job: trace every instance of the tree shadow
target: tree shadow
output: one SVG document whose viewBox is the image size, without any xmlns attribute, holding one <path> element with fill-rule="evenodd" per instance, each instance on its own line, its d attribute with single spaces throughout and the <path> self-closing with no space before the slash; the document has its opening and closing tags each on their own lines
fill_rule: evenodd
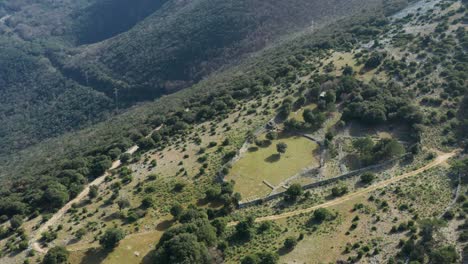
<svg viewBox="0 0 468 264">
<path fill-rule="evenodd" d="M 154 250 L 151 251 L 147 254 L 145 255 L 140 263 L 141 264 L 151 264 L 155 263 L 154 256 Z"/>
<path fill-rule="evenodd" d="M 175 220 L 173 219 L 169 220 L 165 220 L 161 222 L 156 226 L 156 230 L 159 231 L 164 231 L 171 227 L 175 222 Z"/>
<path fill-rule="evenodd" d="M 272 163 L 276 162 L 280 160 L 281 156 L 280 154 L 273 154 L 271 155 L 264 160 L 267 162 Z"/>
<path fill-rule="evenodd" d="M 255 152 L 259 150 L 259 148 L 255 146 L 251 147 L 249 147 L 248 150 L 248 152 Z"/>
<path fill-rule="evenodd" d="M 82 259 L 81 260 L 80 264 L 95 264 L 102 263 L 107 257 L 110 252 L 111 251 L 107 251 L 100 248 L 94 248 L 87 250 Z"/>
<path fill-rule="evenodd" d="M 285 248 L 284 246 L 282 247 L 278 250 L 278 254 L 281 256 L 283 256 L 293 251 L 293 247 L 292 249 Z"/>
<path fill-rule="evenodd" d="M 205 198 L 198 200 L 196 205 L 199 207 L 203 207 L 205 206 L 212 209 L 220 208 L 223 204 L 223 202 L 218 200 L 215 200 L 211 201 Z"/>
<path fill-rule="evenodd" d="M 65 244 L 70 245 L 80 242 L 79 241 L 81 240 L 77 238 L 73 238 L 70 240 Z"/>
<path fill-rule="evenodd" d="M 102 220 L 107 222 L 110 221 L 116 220 L 121 218 L 121 213 L 119 212 L 115 212 L 113 213 L 108 215 L 103 218 Z"/>
</svg>

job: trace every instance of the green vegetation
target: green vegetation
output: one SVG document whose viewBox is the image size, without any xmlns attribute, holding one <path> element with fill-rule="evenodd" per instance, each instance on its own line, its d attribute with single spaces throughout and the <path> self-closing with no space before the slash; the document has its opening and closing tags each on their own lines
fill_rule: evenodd
<svg viewBox="0 0 468 264">
<path fill-rule="evenodd" d="M 208 253 L 208 247 L 214 245 L 217 239 L 216 234 L 216 228 L 211 225 L 206 214 L 200 211 L 193 209 L 188 209 L 187 211 L 183 212 L 180 218 L 181 225 L 175 226 L 164 233 L 159 242 L 154 253 L 154 263 L 211 263 L 211 257 Z"/>
<path fill-rule="evenodd" d="M 285 195 L 285 199 L 289 201 L 296 201 L 304 192 L 301 185 L 299 184 L 293 184 L 287 188 Z"/>
<path fill-rule="evenodd" d="M 264 180 L 274 185 L 277 185 L 288 178 L 300 172 L 302 168 L 316 166 L 317 162 L 314 154 L 319 145 L 305 138 L 298 136 L 284 136 L 280 135 L 277 140 L 272 140 L 267 147 L 254 147 L 242 156 L 240 160 L 234 163 L 226 179 L 235 181 L 235 191 L 240 193 L 245 198 L 262 195 L 266 195 L 270 190 L 263 182 Z M 287 151 L 281 143 L 286 144 L 288 151 L 280 156 L 277 146 L 281 146 L 280 151 Z"/>
<path fill-rule="evenodd" d="M 356 139 L 353 143 L 353 147 L 357 150 L 359 158 L 362 164 L 362 165 L 366 166 L 379 163 L 379 162 L 399 157 L 405 153 L 405 149 L 401 143 L 394 139 L 382 139 L 376 144 L 372 139 L 368 138 Z"/>
<path fill-rule="evenodd" d="M 68 263 L 69 254 L 67 250 L 63 247 L 52 247 L 47 253 L 44 257 L 43 261 L 41 262 L 44 264 L 64 264 Z"/>
<path fill-rule="evenodd" d="M 462 42 L 465 32 L 458 29 L 464 12 L 456 10 L 447 18 L 437 12 L 436 30 L 428 41 L 423 34 L 401 33 L 405 30 L 431 30 L 431 27 L 413 27 L 412 20 L 424 24 L 435 18 L 418 15 L 392 20 L 380 16 L 379 12 L 363 12 L 377 17 L 342 20 L 340 29 L 332 26 L 287 41 L 239 64 L 236 68 L 215 75 L 188 89 L 140 106 L 95 127 L 48 142 L 56 154 L 51 154 L 41 145 L 15 158 L 1 171 L 13 177 L 3 186 L 0 201 L 1 236 L 4 247 L 1 256 L 26 249 L 29 235 L 50 217 L 45 213 L 52 213 L 78 194 L 87 183 L 107 172 L 103 183 L 98 187 L 91 186 L 87 200 L 76 204 L 59 220 L 60 224 L 41 234 L 44 244 L 69 243 L 73 261 L 88 261 L 100 252 L 75 250 L 100 243 L 108 261 L 147 261 L 155 263 L 209 263 L 216 261 L 251 263 L 270 263 L 300 261 L 317 252 L 330 252 L 319 260 L 324 262 L 380 260 L 382 250 L 400 261 L 447 263 L 458 261 L 456 240 L 439 233 L 439 220 L 420 220 L 431 217 L 460 221 L 466 218 L 466 185 L 457 186 L 457 202 L 451 202 L 458 174 L 465 184 L 466 160 L 453 162 L 451 173 L 443 166 L 426 170 L 424 174 L 402 179 L 378 190 L 366 187 L 374 182 L 411 172 L 452 153 L 464 136 L 466 95 Z M 189 44 L 175 41 L 174 50 L 156 54 L 162 44 L 145 51 L 159 34 L 148 32 L 146 36 L 132 30 L 104 43 L 97 43 L 95 53 L 86 46 L 72 54 L 65 49 L 49 54 L 55 67 L 84 85 L 89 81 L 120 102 L 119 107 L 144 99 L 139 97 L 150 89 L 149 96 L 158 96 L 186 86 L 218 67 L 204 59 L 221 59 L 233 56 L 202 49 L 206 42 L 190 46 L 196 49 L 186 65 L 180 65 Z M 203 24 L 205 11 L 234 8 L 239 4 L 211 6 L 214 2 L 198 0 L 180 13 L 190 15 L 181 27 L 191 30 Z M 404 155 L 407 147 L 409 151 L 401 161 L 375 168 L 375 174 L 365 173 L 336 181 L 330 178 L 349 171 L 348 164 L 357 159 L 360 167 L 381 163 Z M 286 198 L 260 201 L 263 205 L 238 208 L 240 201 L 284 191 Z M 158 15 L 188 4 L 167 1 L 148 21 L 159 21 Z M 116 31 L 107 29 L 105 10 L 98 10 L 103 13 L 104 30 L 113 35 L 137 22 L 135 17 L 118 24 Z M 460 241 L 466 240 L 466 228 L 453 229 L 454 221 L 448 226 Z M 200 36 L 226 29 L 224 24 L 201 29 Z M 153 67 L 164 56 L 172 56 L 168 69 Z M 138 40 L 146 47 L 127 54 L 124 45 L 132 45 Z M 169 30 L 181 33 L 167 40 L 188 35 L 171 27 L 179 18 L 175 16 L 167 21 Z M 113 160 L 121 158 L 124 167 L 108 172 Z M 275 217 L 288 212 L 299 214 L 273 221 L 257 222 Z M 121 154 L 136 143 L 140 149 L 132 155 Z M 231 22 L 232 16 L 224 18 L 221 11 L 209 25 L 219 20 Z M 318 183 L 304 194 L 302 184 Z M 144 17 L 153 10 L 137 10 L 135 15 Z M 196 68 L 177 76 L 177 71 L 187 67 Z M 147 21 L 142 21 L 134 30 L 148 27 Z M 112 48 L 123 55 L 103 54 Z M 210 49 L 219 44 L 208 37 Z M 158 244 L 152 253 L 148 255 L 150 245 Z M 239 42 L 229 39 L 226 48 Z M 302 209 L 319 208 L 321 204 L 326 206 L 312 212 Z M 144 61 L 138 55 L 139 51 L 146 52 Z M 363 190 L 361 194 L 337 198 Z M 442 49 L 448 57 L 437 55 Z M 89 57 L 99 58 L 88 64 Z M 28 261 L 41 257 L 27 256 Z M 317 151 L 320 143 L 320 165 Z M 209 67 L 205 72 L 198 65 Z M 75 245 L 71 239 L 81 240 Z"/>
<path fill-rule="evenodd" d="M 120 240 L 122 240 L 125 236 L 124 232 L 120 229 L 116 228 L 110 228 L 105 231 L 104 235 L 100 238 L 99 242 L 103 248 L 107 250 L 111 250 L 116 247 Z"/>
<path fill-rule="evenodd" d="M 375 174 L 368 172 L 365 173 L 360 176 L 360 178 L 362 183 L 366 184 L 370 184 L 374 181 L 376 177 Z"/>
</svg>

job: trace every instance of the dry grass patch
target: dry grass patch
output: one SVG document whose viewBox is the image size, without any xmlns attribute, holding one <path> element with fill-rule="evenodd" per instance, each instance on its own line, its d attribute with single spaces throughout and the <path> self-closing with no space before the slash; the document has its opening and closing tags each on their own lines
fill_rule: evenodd
<svg viewBox="0 0 468 264">
<path fill-rule="evenodd" d="M 298 173 L 305 168 L 317 166 L 318 162 L 315 153 L 318 147 L 317 144 L 301 136 L 285 136 L 273 141 L 268 147 L 257 147 L 252 145 L 250 149 L 239 161 L 234 164 L 230 173 L 227 177 L 227 180 L 236 180 L 235 191 L 241 193 L 243 198 L 261 197 L 266 195 L 272 190 L 262 182 L 266 181 L 275 186 L 279 185 L 283 181 L 292 176 Z M 285 142 L 288 146 L 286 153 L 281 155 L 277 153 L 276 145 L 280 142 Z"/>
</svg>

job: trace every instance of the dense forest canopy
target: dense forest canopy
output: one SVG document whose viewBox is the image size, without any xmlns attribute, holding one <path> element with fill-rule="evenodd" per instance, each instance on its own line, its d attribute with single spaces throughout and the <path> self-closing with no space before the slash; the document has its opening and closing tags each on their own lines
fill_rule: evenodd
<svg viewBox="0 0 468 264">
<path fill-rule="evenodd" d="M 230 2 L 210 0 L 185 1 L 69 0 L 56 2 L 23 0 L 19 1 L 5 0 L 0 3 L 0 58 L 0 93 L 2 102 L 0 120 L 4 124 L 0 130 L 0 155 L 4 157 L 49 138 L 71 131 L 86 127 L 122 111 L 138 102 L 151 100 L 190 86 L 221 67 L 236 64 L 243 55 L 273 44 L 281 36 L 350 15 L 364 7 L 371 8 L 381 5 L 381 0 L 326 1 L 302 0 L 300 5 L 290 5 L 280 1 L 244 1 Z"/>
</svg>

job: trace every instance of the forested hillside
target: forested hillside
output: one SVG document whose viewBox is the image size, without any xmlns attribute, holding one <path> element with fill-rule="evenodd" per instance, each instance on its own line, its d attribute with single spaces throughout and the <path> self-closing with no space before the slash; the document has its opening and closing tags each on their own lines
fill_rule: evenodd
<svg viewBox="0 0 468 264">
<path fill-rule="evenodd" d="M 302 0 L 294 5 L 280 1 L 238 1 L 232 2 L 209 0 L 185 1 L 152 1 L 102 0 L 56 1 L 2 0 L 0 4 L 0 58 L 0 93 L 2 101 L 0 119 L 3 125 L 0 132 L 0 156 L 7 160 L 8 155 L 49 138 L 96 123 L 124 110 L 138 102 L 151 100 L 187 87 L 220 68 L 236 64 L 249 54 L 272 44 L 278 39 L 306 28 L 319 27 L 342 16 L 348 16 L 365 8 L 370 9 L 382 4 L 381 0 L 326 1 L 312 0 Z"/>
<path fill-rule="evenodd" d="M 55 127 L 58 133 L 103 118 L 107 120 L 70 133 L 45 140 L 0 159 L 0 263 L 243 263 L 413 263 L 466 263 L 468 232 L 468 145 L 466 141 L 468 95 L 467 74 L 467 7 L 460 0 L 382 1 L 301 1 L 301 7 L 273 0 L 225 2 L 215 0 L 169 1 L 148 6 L 136 4 L 128 18 L 111 30 L 106 11 L 95 7 L 113 5 L 118 11 L 128 7 L 129 1 L 77 1 L 72 9 L 66 0 L 56 6 L 82 17 L 97 11 L 103 27 L 94 32 L 85 24 L 81 32 L 75 24 L 63 24 L 71 33 L 27 41 L 13 31 L 2 35 L 5 43 L 0 51 L 0 76 L 7 99 L 1 99 L 2 117 L 10 123 L 3 135 L 23 136 L 24 124 L 33 124 L 27 133 L 36 133 L 34 126 Z M 4 0 L 2 12 L 12 12 L 12 1 Z M 26 118 L 34 114 L 43 121 L 35 124 Z M 25 15 L 25 23 L 34 19 Z M 23 2 L 23 7 L 36 2 Z"/>
<path fill-rule="evenodd" d="M 246 54 L 257 51 L 264 47 L 273 43 L 279 36 L 288 35 L 300 29 L 318 27 L 339 17 L 352 15 L 360 10 L 373 8 L 381 5 L 382 1 L 369 0 L 335 1 L 311 0 L 302 0 L 292 4 L 282 1 L 273 0 L 267 1 L 240 1 L 230 2 L 214 0 L 199 0 L 188 2 L 171 2 L 130 31 L 107 41 L 83 49 L 69 61 L 63 58 L 65 70 L 68 75 L 82 83 L 86 83 L 111 96 L 117 88 L 121 102 L 131 102 L 143 100 L 174 92 L 191 85 L 223 65 L 230 65 Z"/>
</svg>

